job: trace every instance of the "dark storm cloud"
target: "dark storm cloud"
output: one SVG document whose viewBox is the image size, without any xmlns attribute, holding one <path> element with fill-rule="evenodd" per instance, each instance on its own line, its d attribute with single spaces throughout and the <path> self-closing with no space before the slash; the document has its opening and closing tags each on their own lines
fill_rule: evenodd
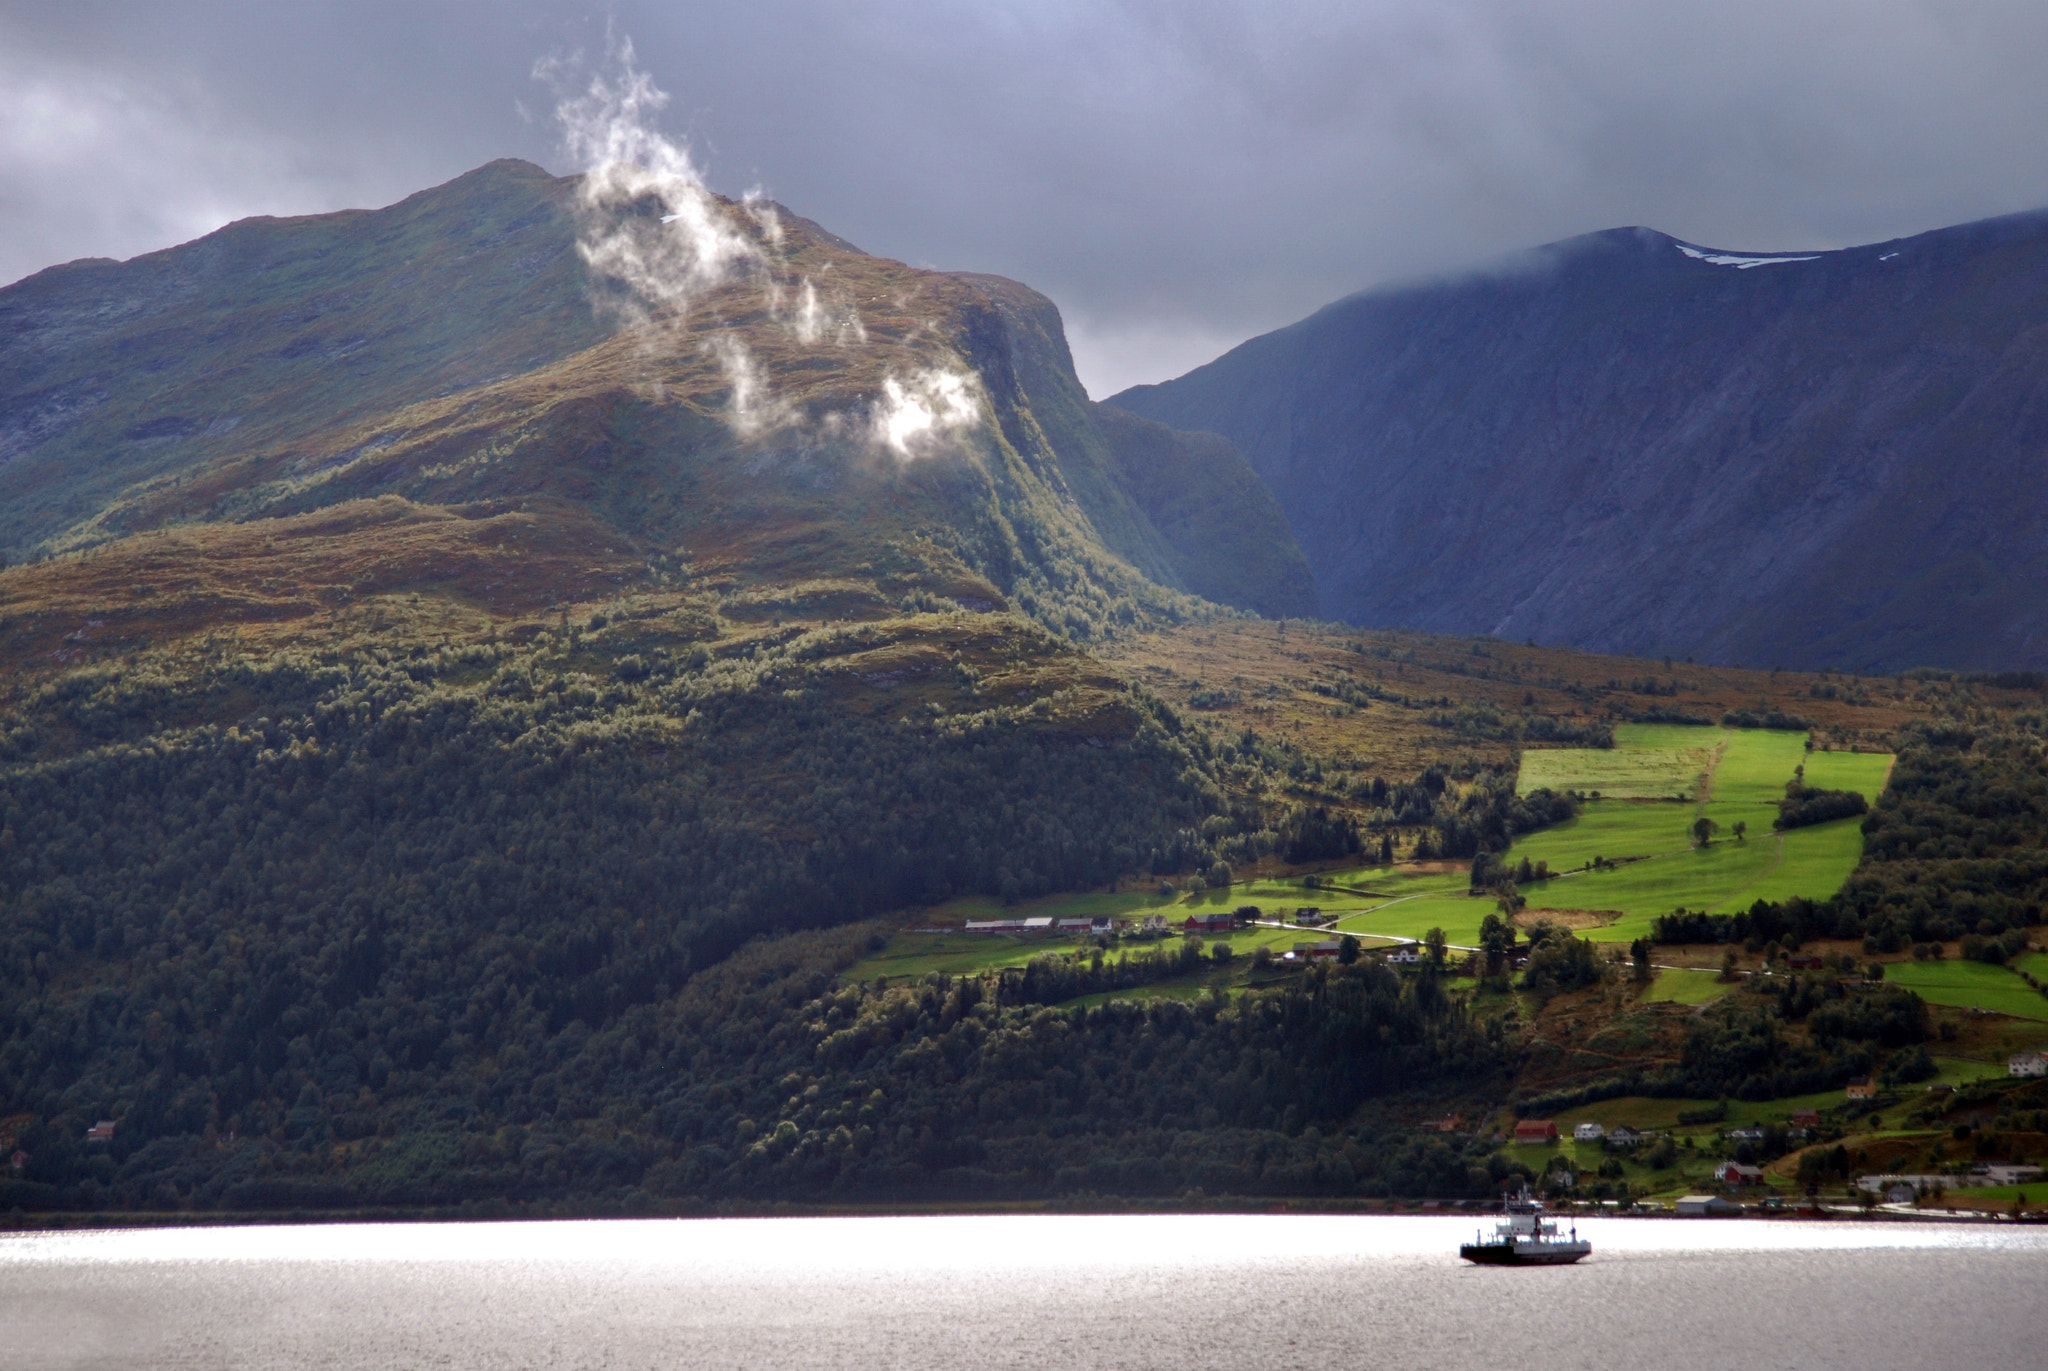
<svg viewBox="0 0 2048 1371">
<path fill-rule="evenodd" d="M 1844 245 L 2048 203 L 2047 6 L 1925 3 L 1415 3 L 966 3 L 548 4 L 35 4 L 0 1 L 0 280 L 82 254 L 128 255 L 193 236 L 236 216 L 384 203 L 496 156 L 519 155 L 568 171 L 535 60 L 603 51 L 606 27 L 633 37 L 642 64 L 673 96 L 667 127 L 690 138 L 714 186 L 732 192 L 755 184 L 865 247 L 919 263 L 1002 272 L 1039 286 L 1062 304 L 1095 393 L 1173 373 L 1349 290 L 1390 277 L 1452 269 L 1516 247 L 1610 225 L 1642 222 L 1711 246 L 1759 249 Z"/>
</svg>

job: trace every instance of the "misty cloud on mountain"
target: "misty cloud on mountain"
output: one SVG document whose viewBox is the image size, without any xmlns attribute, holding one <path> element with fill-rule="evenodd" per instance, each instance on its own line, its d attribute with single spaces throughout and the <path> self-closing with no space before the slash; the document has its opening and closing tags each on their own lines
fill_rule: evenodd
<svg viewBox="0 0 2048 1371">
<path fill-rule="evenodd" d="M 780 212 L 758 186 L 735 204 L 708 190 L 686 146 L 663 134 L 653 121 L 671 99 L 637 63 L 631 38 L 609 39 L 605 61 L 579 93 L 562 97 L 555 108 L 566 148 L 583 167 L 577 252 L 606 290 L 592 292 L 595 306 L 655 339 L 664 331 L 681 332 L 709 293 L 748 272 L 758 276 L 762 312 L 803 346 L 860 347 L 868 337 L 854 301 L 804 275 L 791 290 Z M 976 379 L 949 359 L 940 358 L 906 376 L 890 371 L 863 423 L 832 413 L 820 417 L 823 435 L 858 434 L 872 447 L 903 462 L 926 456 L 980 424 Z M 726 420 L 742 440 L 805 422 L 799 409 L 776 395 L 768 372 L 738 330 L 718 324 L 698 346 L 718 363 L 730 386 Z M 535 65 L 534 78 L 557 84 L 580 65 L 579 59 L 551 59 Z"/>
</svg>

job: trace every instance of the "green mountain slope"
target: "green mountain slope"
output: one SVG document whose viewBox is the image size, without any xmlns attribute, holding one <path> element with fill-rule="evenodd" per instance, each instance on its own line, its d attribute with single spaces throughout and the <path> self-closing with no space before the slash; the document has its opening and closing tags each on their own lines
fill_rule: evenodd
<svg viewBox="0 0 2048 1371">
<path fill-rule="evenodd" d="M 1304 612 L 1314 607 L 1303 560 L 1242 460 L 1205 441 L 1161 435 L 1168 483 L 1195 499 L 1238 502 L 1274 544 L 1242 580 L 1201 536 L 1164 535 L 1130 493 L 1131 477 L 1073 376 L 1057 313 L 1043 297 L 999 278 L 921 272 L 863 254 L 799 218 L 726 206 L 727 230 L 754 256 L 685 307 L 619 316 L 578 246 L 593 235 L 575 180 L 502 161 L 382 211 L 239 223 L 201 241 L 129 263 L 85 262 L 49 270 L 0 293 L 0 543 L 15 560 L 172 524 L 238 522 L 385 494 L 452 509 L 494 501 L 572 501 L 649 550 L 706 547 L 764 579 L 837 572 L 896 538 L 938 542 L 1008 593 L 1021 589 L 1092 619 L 1119 597 L 1164 611 L 1193 575 L 1214 601 Z M 878 458 L 872 429 L 900 392 L 916 407 L 933 376 L 965 384 L 966 423 L 913 461 Z"/>
<path fill-rule="evenodd" d="M 670 228 L 659 197 L 593 204 L 582 183 L 504 161 L 380 211 L 247 223 L 133 263 L 73 262 L 0 292 L 0 774 L 0 1120 L 31 1119 L 38 1177 L 64 1175 L 66 1205 L 91 1196 L 104 1158 L 53 1151 L 83 1112 L 125 1119 L 124 1149 L 231 1133 L 342 1139 L 426 1128 L 451 1105 L 449 1064 L 555 1053 L 673 997 L 750 940 L 969 893 L 1010 898 L 1209 866 L 1223 837 L 1260 828 L 1270 804 L 1227 795 L 1206 739 L 1082 648 L 1145 626 L 1219 615 L 1221 604 L 1299 614 L 1315 603 L 1303 559 L 1234 450 L 1104 413 L 1085 400 L 1051 302 L 1012 281 L 919 271 L 860 251 L 776 206 L 703 200 L 710 227 Z M 625 269 L 612 251 L 677 252 L 709 241 L 728 255 L 717 271 Z M 458 1107 L 494 1128 L 539 1110 L 523 1069 L 520 1105 L 489 1085 Z"/>
</svg>

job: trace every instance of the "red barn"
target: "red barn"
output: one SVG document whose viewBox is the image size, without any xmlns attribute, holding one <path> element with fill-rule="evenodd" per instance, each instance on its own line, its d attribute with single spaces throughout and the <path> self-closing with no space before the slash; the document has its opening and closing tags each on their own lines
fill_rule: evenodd
<svg viewBox="0 0 2048 1371">
<path fill-rule="evenodd" d="M 1553 1120 L 1545 1120 L 1522 1120 L 1516 1123 L 1514 1141 L 1519 1144 L 1552 1142 L 1560 1136 Z"/>
</svg>

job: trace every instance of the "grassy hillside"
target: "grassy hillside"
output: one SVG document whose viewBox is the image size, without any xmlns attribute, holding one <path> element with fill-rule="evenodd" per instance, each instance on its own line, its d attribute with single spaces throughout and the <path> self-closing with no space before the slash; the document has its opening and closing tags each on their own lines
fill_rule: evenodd
<svg viewBox="0 0 2048 1371">
<path fill-rule="evenodd" d="M 1563 750 L 1539 754 L 1538 775 L 1559 788 L 1590 791 L 1620 771 L 1626 781 L 1651 775 L 1666 785 L 1663 791 L 1597 800 L 1571 821 L 1519 841 L 1506 858 L 1544 863 L 1560 877 L 1526 887 L 1530 910 L 1584 913 L 1600 919 L 1588 936 L 1621 942 L 1648 935 L 1652 918 L 1682 907 L 1727 914 L 1761 900 L 1826 899 L 1839 891 L 1863 855 L 1860 820 L 1846 819 L 1778 833 L 1771 830 L 1788 782 L 1802 768 L 1810 783 L 1857 790 L 1868 800 L 1876 799 L 1892 759 L 1886 754 L 1807 753 L 1806 734 L 1784 731 L 1625 724 L 1616 729 L 1616 747 L 1607 751 Z M 1713 826 L 1706 844 L 1699 843 L 1691 827 L 1704 817 Z M 1646 759 L 1639 768 L 1625 761 L 1636 754 Z"/>
</svg>

